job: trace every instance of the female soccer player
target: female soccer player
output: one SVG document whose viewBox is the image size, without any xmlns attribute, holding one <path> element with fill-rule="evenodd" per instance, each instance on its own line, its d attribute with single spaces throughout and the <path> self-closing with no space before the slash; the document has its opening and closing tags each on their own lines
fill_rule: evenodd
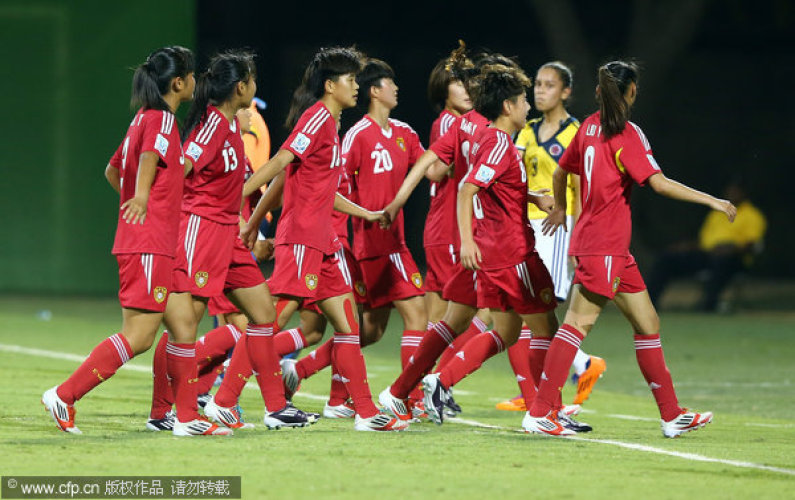
<svg viewBox="0 0 795 500">
<path fill-rule="evenodd" d="M 633 184 L 650 185 L 654 191 L 667 197 L 705 205 L 734 219 L 737 209 L 729 202 L 695 190 L 665 177 L 653 156 L 650 144 L 640 128 L 628 119 L 637 95 L 638 69 L 634 63 L 622 61 L 614 61 L 599 67 L 597 95 L 600 110 L 586 119 L 561 159 L 553 177 L 555 207 L 543 224 L 544 234 L 552 234 L 561 226 L 565 227 L 567 202 L 565 186 L 567 173 L 580 174 L 582 212 L 573 233 L 569 252 L 577 261 L 571 302 L 564 321 L 551 343 L 538 393 L 523 422 L 524 429 L 529 432 L 566 436 L 572 432 L 561 426 L 556 417 L 554 395 L 564 383 L 577 349 L 596 321 L 606 303 L 612 299 L 633 326 L 637 363 L 659 407 L 663 436 L 675 437 L 710 423 L 713 414 L 688 411 L 679 406 L 660 342 L 658 315 L 650 300 L 634 258 L 629 252 L 631 229 L 630 195 Z"/>
<path fill-rule="evenodd" d="M 528 178 L 528 187 L 531 191 L 552 190 L 552 175 L 559 159 L 579 128 L 579 122 L 567 112 L 566 107 L 572 92 L 573 77 L 571 69 L 562 62 L 554 61 L 542 65 L 537 72 L 533 88 L 535 108 L 542 113 L 542 117 L 530 120 L 519 133 L 515 145 L 522 155 Z M 577 194 L 580 179 L 575 175 L 570 175 L 566 186 L 568 206 L 567 215 L 567 229 L 561 228 L 551 236 L 543 235 L 541 224 L 547 213 L 532 204 L 528 205 L 528 217 L 534 230 L 536 250 L 552 276 L 557 300 L 561 302 L 567 300 L 574 268 L 569 266 L 568 250 L 570 235 L 579 210 Z M 577 383 L 577 393 L 574 400 L 575 405 L 582 404 L 588 397 L 595 383 L 605 370 L 606 366 L 603 359 L 578 350 L 573 366 Z M 543 366 L 528 366 L 527 350 L 536 351 L 549 347 L 549 339 L 533 338 L 530 329 L 524 329 L 519 341 L 508 350 L 508 355 L 517 378 L 531 371 L 539 377 Z M 497 409 L 519 411 L 528 410 L 523 397 L 519 396 L 497 404 Z"/>
<path fill-rule="evenodd" d="M 183 192 L 184 160 L 174 113 L 180 104 L 192 98 L 195 85 L 193 55 L 187 48 L 172 46 L 156 50 L 137 68 L 133 77 L 132 104 L 140 106 L 122 142 L 108 164 L 105 174 L 112 187 L 120 193 L 120 210 L 113 252 L 119 264 L 120 284 L 119 298 L 122 307 L 123 321 L 121 331 L 99 344 L 82 364 L 66 381 L 42 394 L 42 401 L 61 431 L 81 434 L 75 423 L 74 402 L 112 375 L 131 358 L 149 349 L 166 310 L 174 312 L 166 318 L 174 345 L 194 344 L 196 331 L 185 327 L 180 315 L 190 315 L 194 312 L 183 300 L 171 302 L 179 224 L 179 209 Z M 174 435 L 230 434 L 230 430 L 221 428 L 202 419 L 190 405 L 181 404 L 176 408 L 183 425 L 174 428 Z M 195 407 L 195 388 L 192 396 L 188 381 L 195 372 L 195 358 L 186 355 L 190 366 L 181 359 L 167 359 L 167 370 L 174 382 L 174 391 L 181 402 L 191 396 Z"/>
<path fill-rule="evenodd" d="M 283 213 L 277 229 L 274 273 L 269 281 L 274 294 L 289 301 L 284 311 L 294 311 L 305 299 L 314 300 L 334 328 L 333 361 L 343 379 L 356 409 L 355 430 L 401 431 L 407 425 L 380 412 L 373 403 L 366 377 L 366 369 L 360 346 L 359 326 L 353 294 L 342 273 L 336 253 L 340 246 L 331 221 L 332 211 L 339 198 L 335 194 L 339 183 L 340 149 L 337 123 L 343 109 L 355 106 L 358 88 L 355 77 L 361 68 L 361 56 L 355 49 L 334 47 L 321 49 L 306 69 L 302 83 L 295 93 L 287 122 L 292 128 L 292 132 L 276 155 L 246 183 L 244 194 L 248 194 L 286 170 Z M 252 357 L 251 361 L 255 371 L 261 372 L 258 359 Z"/>
</svg>

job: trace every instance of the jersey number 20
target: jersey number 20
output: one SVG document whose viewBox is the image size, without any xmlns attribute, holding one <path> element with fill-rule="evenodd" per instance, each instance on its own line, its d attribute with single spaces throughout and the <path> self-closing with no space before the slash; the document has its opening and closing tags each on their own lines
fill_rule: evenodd
<svg viewBox="0 0 795 500">
<path fill-rule="evenodd" d="M 388 150 L 384 149 L 385 150 L 374 150 L 371 154 L 371 159 L 375 160 L 373 172 L 376 174 L 385 172 L 393 170 L 393 163 L 390 155 Z"/>
</svg>

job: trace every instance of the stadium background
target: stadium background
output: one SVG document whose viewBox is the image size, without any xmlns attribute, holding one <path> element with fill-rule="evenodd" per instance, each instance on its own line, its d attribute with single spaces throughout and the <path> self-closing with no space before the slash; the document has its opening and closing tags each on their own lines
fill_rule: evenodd
<svg viewBox="0 0 795 500">
<path fill-rule="evenodd" d="M 228 2 L 184 0 L 131 2 L 11 0 L 0 5 L 0 39 L 4 68 L 0 86 L 4 101 L 0 155 L 0 210 L 4 237 L 0 245 L 0 292 L 111 294 L 117 290 L 117 268 L 111 253 L 118 199 L 103 178 L 103 170 L 133 115 L 128 105 L 132 68 L 153 49 L 166 44 L 181 44 L 198 51 L 200 68 L 220 48 L 248 47 L 257 52 L 259 96 L 269 103 L 264 115 L 276 146 L 287 136 L 281 124 L 307 61 L 318 46 L 354 43 L 369 55 L 387 60 L 396 70 L 400 103 L 393 116 L 411 124 L 425 141 L 434 115 L 424 93 L 429 70 L 463 38 L 471 48 L 486 48 L 516 57 L 528 73 L 552 58 L 567 61 L 575 68 L 575 99 L 569 110 L 580 119 L 593 111 L 594 72 L 597 64 L 614 57 L 634 57 L 644 65 L 640 98 L 632 116 L 646 131 L 662 168 L 670 177 L 717 194 L 730 176 L 743 175 L 751 199 L 768 215 L 769 225 L 766 246 L 753 271 L 763 280 L 793 280 L 795 267 L 790 257 L 795 239 L 789 225 L 793 209 L 791 192 L 795 137 L 790 83 L 795 80 L 795 6 L 787 0 L 740 1 L 674 0 L 659 2 L 491 1 L 486 11 L 448 2 L 329 4 L 336 12 L 319 14 L 313 3 L 275 8 L 271 2 Z M 634 248 L 642 267 L 651 263 L 657 247 L 695 235 L 707 211 L 637 190 L 634 202 Z M 421 230 L 427 203 L 427 190 L 421 186 L 407 207 L 407 240 L 421 264 Z M 363 112 L 358 110 L 344 113 L 343 131 Z"/>
</svg>

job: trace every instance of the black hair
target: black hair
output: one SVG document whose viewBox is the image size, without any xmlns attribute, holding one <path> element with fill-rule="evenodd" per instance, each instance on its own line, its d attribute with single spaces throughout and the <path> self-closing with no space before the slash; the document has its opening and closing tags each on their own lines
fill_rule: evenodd
<svg viewBox="0 0 795 500">
<path fill-rule="evenodd" d="M 362 67 L 363 55 L 353 47 L 331 47 L 329 48 L 322 48 L 316 53 L 304 72 L 303 78 L 298 88 L 294 91 L 291 106 L 285 122 L 286 128 L 291 129 L 295 126 L 302 114 L 325 94 L 325 81 L 330 80 L 335 81 L 341 76 L 349 73 L 358 74 Z"/>
<path fill-rule="evenodd" d="M 573 88 L 573 73 L 570 67 L 564 63 L 560 61 L 552 61 L 542 65 L 539 70 L 543 69 L 548 68 L 555 70 L 557 74 L 563 84 L 563 88 Z"/>
<path fill-rule="evenodd" d="M 365 105 L 369 105 L 370 98 L 369 91 L 372 86 L 381 87 L 381 79 L 388 78 L 394 80 L 395 77 L 393 69 L 385 62 L 381 60 L 373 58 L 368 58 L 365 63 L 363 68 L 358 74 L 356 78 L 359 88 L 359 101 Z"/>
<path fill-rule="evenodd" d="M 445 106 L 448 96 L 448 88 L 451 83 L 455 81 L 460 81 L 463 83 L 467 76 L 470 69 L 474 68 L 473 62 L 467 55 L 466 50 L 466 46 L 463 40 L 459 40 L 459 47 L 452 51 L 448 57 L 443 59 L 438 62 L 431 72 L 428 83 L 427 91 L 429 100 L 436 112 L 440 112 Z"/>
<path fill-rule="evenodd" d="M 170 46 L 157 49 L 148 56 L 146 61 L 138 66 L 135 70 L 133 77 L 131 95 L 131 105 L 133 109 L 140 107 L 145 109 L 170 110 L 163 97 L 170 91 L 172 80 L 178 77 L 184 78 L 194 71 L 194 54 L 188 49 L 180 46 Z"/>
<path fill-rule="evenodd" d="M 512 58 L 503 55 L 498 53 L 482 51 L 473 56 L 474 65 L 469 69 L 463 73 L 463 77 L 462 81 L 467 88 L 468 92 L 472 93 L 470 86 L 473 80 L 480 75 L 484 67 L 499 65 L 509 68 L 520 69 L 518 63 Z"/>
<path fill-rule="evenodd" d="M 630 117 L 630 107 L 625 100 L 624 96 L 631 83 L 637 83 L 638 77 L 638 67 L 634 62 L 622 61 L 612 61 L 601 66 L 598 71 L 598 87 L 597 98 L 600 108 L 600 119 L 602 131 L 606 140 L 621 133 Z"/>
<path fill-rule="evenodd" d="M 184 129 L 183 140 L 187 138 L 192 130 L 205 118 L 209 104 L 217 105 L 229 99 L 232 95 L 238 82 L 246 82 L 252 77 L 256 77 L 256 70 L 253 53 L 245 51 L 229 51 L 215 55 L 211 60 L 207 69 L 197 80 L 194 100 L 188 113 Z"/>
<path fill-rule="evenodd" d="M 471 89 L 474 106 L 478 112 L 491 121 L 496 120 L 502 113 L 504 100 L 514 100 L 519 96 L 525 93 L 531 84 L 530 78 L 518 67 L 511 67 L 500 64 L 482 66 L 480 74 L 470 79 L 469 85 Z"/>
</svg>

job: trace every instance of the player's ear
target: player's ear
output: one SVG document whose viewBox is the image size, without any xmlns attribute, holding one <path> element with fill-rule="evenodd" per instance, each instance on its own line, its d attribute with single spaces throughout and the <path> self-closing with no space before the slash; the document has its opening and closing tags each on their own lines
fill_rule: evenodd
<svg viewBox="0 0 795 500">
<path fill-rule="evenodd" d="M 336 86 L 334 81 L 330 79 L 327 79 L 324 84 L 324 89 L 326 94 L 330 94 L 334 92 Z"/>
<path fill-rule="evenodd" d="M 505 99 L 503 102 L 502 110 L 502 114 L 506 115 L 510 115 L 512 111 L 512 108 L 515 103 L 514 103 L 509 99 Z"/>
</svg>

